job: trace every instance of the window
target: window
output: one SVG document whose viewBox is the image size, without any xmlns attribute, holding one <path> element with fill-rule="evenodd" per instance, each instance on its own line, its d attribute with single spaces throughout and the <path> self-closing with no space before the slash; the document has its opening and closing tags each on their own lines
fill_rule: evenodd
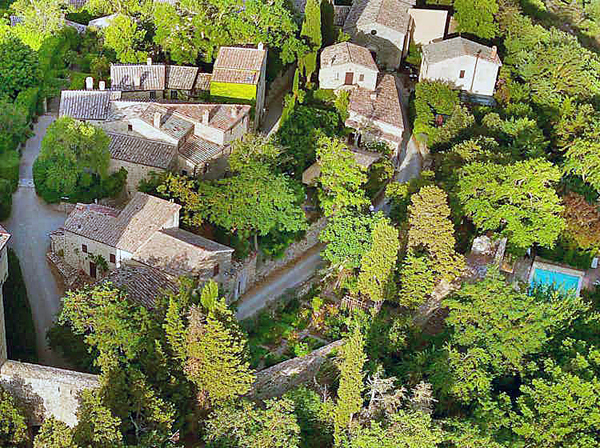
<svg viewBox="0 0 600 448">
<path fill-rule="evenodd" d="M 465 70 L 461 70 L 459 74 L 459 78 L 462 79 L 465 77 Z"/>
<path fill-rule="evenodd" d="M 335 81 L 339 80 L 339 73 L 336 72 L 334 76 L 334 80 L 337 80 Z"/>
<path fill-rule="evenodd" d="M 218 275 L 220 271 L 220 266 L 221 265 L 217 264 L 213 267 L 213 277 L 214 277 Z"/>
<path fill-rule="evenodd" d="M 109 257 L 110 262 L 114 264 L 116 264 L 116 258 L 115 254 L 110 254 Z"/>
<path fill-rule="evenodd" d="M 130 124 L 128 124 L 128 131 L 133 131 L 133 126 Z"/>
<path fill-rule="evenodd" d="M 359 81 L 364 81 L 364 74 L 360 74 L 359 77 Z"/>
<path fill-rule="evenodd" d="M 370 31 L 370 34 L 374 36 L 377 34 L 377 30 L 374 29 Z"/>
<path fill-rule="evenodd" d="M 150 99 L 156 99 L 156 91 L 150 91 Z"/>
<path fill-rule="evenodd" d="M 176 90 L 172 90 L 174 91 L 171 91 L 171 99 L 172 99 L 176 100 L 178 97 L 178 92 Z"/>
<path fill-rule="evenodd" d="M 188 172 L 186 170 L 182 170 L 181 173 L 183 176 L 188 176 Z"/>
<path fill-rule="evenodd" d="M 84 253 L 88 253 L 88 250 L 87 245 L 83 244 L 82 245 L 82 252 Z"/>
</svg>

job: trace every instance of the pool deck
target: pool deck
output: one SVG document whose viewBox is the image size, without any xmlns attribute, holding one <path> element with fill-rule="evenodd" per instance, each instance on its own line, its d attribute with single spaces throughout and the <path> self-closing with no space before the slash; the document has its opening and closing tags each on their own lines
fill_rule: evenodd
<svg viewBox="0 0 600 448">
<path fill-rule="evenodd" d="M 579 278 L 576 294 L 579 296 L 582 287 L 589 287 L 589 280 L 585 283 L 587 272 L 582 270 L 572 268 L 545 260 L 539 257 L 536 257 L 530 268 L 528 282 L 531 285 L 536 269 L 538 269 L 560 273 Z M 597 269 L 590 271 L 599 271 Z"/>
</svg>

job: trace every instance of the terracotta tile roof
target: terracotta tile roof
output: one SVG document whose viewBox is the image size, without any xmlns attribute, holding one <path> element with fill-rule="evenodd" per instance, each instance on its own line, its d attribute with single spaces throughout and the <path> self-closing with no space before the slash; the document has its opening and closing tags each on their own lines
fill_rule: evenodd
<svg viewBox="0 0 600 448">
<path fill-rule="evenodd" d="M 210 84 L 212 76 L 212 74 L 210 73 L 198 73 L 197 77 L 195 82 L 194 89 L 198 90 L 202 90 L 206 91 L 210 90 Z"/>
<path fill-rule="evenodd" d="M 196 165 L 202 164 L 220 154 L 226 147 L 222 146 L 199 137 L 190 137 L 179 149 L 179 154 Z"/>
<path fill-rule="evenodd" d="M 321 53 L 321 68 L 324 68 L 336 66 L 348 63 L 353 63 L 378 72 L 377 66 L 370 52 L 367 48 L 347 42 L 343 42 L 341 43 L 329 46 L 323 49 Z"/>
<path fill-rule="evenodd" d="M 166 272 L 175 276 L 185 275 L 190 273 L 194 275 L 211 277 L 213 268 L 219 262 L 211 256 L 216 253 L 232 253 L 233 249 L 202 237 L 178 228 L 171 228 L 154 233 L 151 238 L 134 252 L 133 259 L 144 264 Z"/>
<path fill-rule="evenodd" d="M 166 85 L 166 66 L 161 64 L 155 64 L 151 65 L 143 64 L 111 64 L 111 88 L 120 90 L 157 91 L 164 90 Z M 139 85 L 135 85 L 139 80 Z"/>
<path fill-rule="evenodd" d="M 155 126 L 154 118 L 156 113 L 161 115 L 160 127 L 158 129 L 178 140 L 189 134 L 193 130 L 194 124 L 187 120 L 173 113 L 173 108 L 157 103 L 150 103 L 146 108 L 138 117 L 151 126 Z"/>
<path fill-rule="evenodd" d="M 168 65 L 166 68 L 166 89 L 187 90 L 192 90 L 194 86 L 199 69 L 195 67 Z"/>
<path fill-rule="evenodd" d="M 73 8 L 79 9 L 83 8 L 87 3 L 87 0 L 68 0 L 69 5 L 75 7 Z"/>
<path fill-rule="evenodd" d="M 112 133 L 108 133 L 111 140 L 109 148 L 111 154 L 111 158 L 162 169 L 167 170 L 171 167 L 174 159 L 177 153 L 177 146 L 171 145 L 143 138 L 122 134 Z"/>
<path fill-rule="evenodd" d="M 410 21 L 410 16 L 408 12 L 416 3 L 416 0 L 354 0 L 345 22 L 344 26 L 344 30 L 348 30 L 367 27 L 374 24 L 378 24 L 404 34 L 408 32 Z"/>
<path fill-rule="evenodd" d="M 267 53 L 265 49 L 234 47 L 221 47 L 215 62 L 212 77 L 213 82 L 239 83 L 242 84 L 258 84 L 260 73 L 262 65 Z"/>
<path fill-rule="evenodd" d="M 156 298 L 161 295 L 178 292 L 178 285 L 170 276 L 158 270 L 148 266 L 142 266 L 122 265 L 121 267 L 111 272 L 99 282 L 101 284 L 110 283 L 115 287 L 126 292 L 129 299 L 135 303 L 139 304 L 151 310 L 155 308 L 156 304 Z"/>
<path fill-rule="evenodd" d="M 163 228 L 180 209 L 179 205 L 142 193 L 138 192 L 121 212 L 113 208 L 101 206 L 94 204 L 78 204 L 65 221 L 64 229 L 68 231 L 128 252 L 132 253 L 145 242 L 157 231 Z"/>
<path fill-rule="evenodd" d="M 10 238 L 11 236 L 6 229 L 4 229 L 1 225 L 0 228 L 0 250 L 2 250 L 3 249 Z"/>
<path fill-rule="evenodd" d="M 85 120 L 103 120 L 107 118 L 109 114 L 111 97 L 119 96 L 120 92 L 116 92 L 95 90 L 62 90 L 59 112 L 59 116 L 68 116 L 76 119 Z"/>
<path fill-rule="evenodd" d="M 359 88 L 352 90 L 350 94 L 348 110 L 357 114 L 369 121 L 379 121 L 390 124 L 399 128 L 404 129 L 404 122 L 401 103 L 400 92 L 397 78 L 391 74 L 379 75 L 376 91 L 372 92 L 365 89 Z"/>
<path fill-rule="evenodd" d="M 197 123 L 203 123 L 205 110 L 209 112 L 209 117 L 208 126 L 226 131 L 231 128 L 247 115 L 249 114 L 251 107 L 248 105 L 224 104 L 177 103 L 160 103 L 161 107 L 185 119 L 193 121 Z"/>
<path fill-rule="evenodd" d="M 502 66 L 502 64 L 498 56 L 497 51 L 492 48 L 461 37 L 457 37 L 450 39 L 431 43 L 422 47 L 423 57 L 429 65 L 467 55 L 475 57 L 478 55 L 482 58 Z"/>
</svg>

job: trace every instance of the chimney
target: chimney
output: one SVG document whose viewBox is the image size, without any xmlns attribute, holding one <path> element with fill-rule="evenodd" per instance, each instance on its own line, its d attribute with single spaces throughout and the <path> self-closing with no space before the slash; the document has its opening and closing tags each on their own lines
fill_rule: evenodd
<svg viewBox="0 0 600 448">
<path fill-rule="evenodd" d="M 106 89 L 106 85 L 105 81 L 99 81 L 99 90 L 104 91 Z"/>
<path fill-rule="evenodd" d="M 497 56 L 497 48 L 496 46 L 492 46 L 491 50 L 491 54 L 490 55 L 491 59 L 495 59 Z"/>
<path fill-rule="evenodd" d="M 160 128 L 162 119 L 162 115 L 161 112 L 157 111 L 154 114 L 153 121 L 154 127 L 158 129 Z"/>
<path fill-rule="evenodd" d="M 209 109 L 205 109 L 203 112 L 202 119 L 202 123 L 205 125 L 209 125 L 210 113 Z"/>
<path fill-rule="evenodd" d="M 264 50 L 264 44 L 261 42 L 259 42 L 258 45 L 258 50 Z"/>
<path fill-rule="evenodd" d="M 135 74 L 137 75 L 134 75 L 133 80 L 134 87 L 139 88 L 141 87 L 141 77 L 139 74 Z"/>
<path fill-rule="evenodd" d="M 147 60 L 147 65 L 150 66 L 153 64 L 152 58 L 150 57 L 148 57 Z"/>
<path fill-rule="evenodd" d="M 94 81 L 93 77 L 86 77 L 85 81 L 86 89 L 87 90 L 93 90 L 94 86 Z"/>
</svg>

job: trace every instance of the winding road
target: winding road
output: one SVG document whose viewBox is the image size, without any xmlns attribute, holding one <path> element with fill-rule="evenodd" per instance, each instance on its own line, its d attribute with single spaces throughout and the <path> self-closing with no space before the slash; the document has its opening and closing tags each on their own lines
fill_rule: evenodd
<svg viewBox="0 0 600 448">
<path fill-rule="evenodd" d="M 13 196 L 13 203 L 11 217 L 1 224 L 12 234 L 9 245 L 16 253 L 19 259 L 32 311 L 36 334 L 38 358 L 41 364 L 57 367 L 65 367 L 60 356 L 49 349 L 45 338 L 46 332 L 51 325 L 60 308 L 61 293 L 46 258 L 46 253 L 49 248 L 49 233 L 64 224 L 65 214 L 55 210 L 36 195 L 33 185 L 32 165 L 40 150 L 41 141 L 49 125 L 55 120 L 54 116 L 47 114 L 40 117 L 34 127 L 34 135 L 27 142 L 21 158 L 19 187 Z"/>
</svg>

